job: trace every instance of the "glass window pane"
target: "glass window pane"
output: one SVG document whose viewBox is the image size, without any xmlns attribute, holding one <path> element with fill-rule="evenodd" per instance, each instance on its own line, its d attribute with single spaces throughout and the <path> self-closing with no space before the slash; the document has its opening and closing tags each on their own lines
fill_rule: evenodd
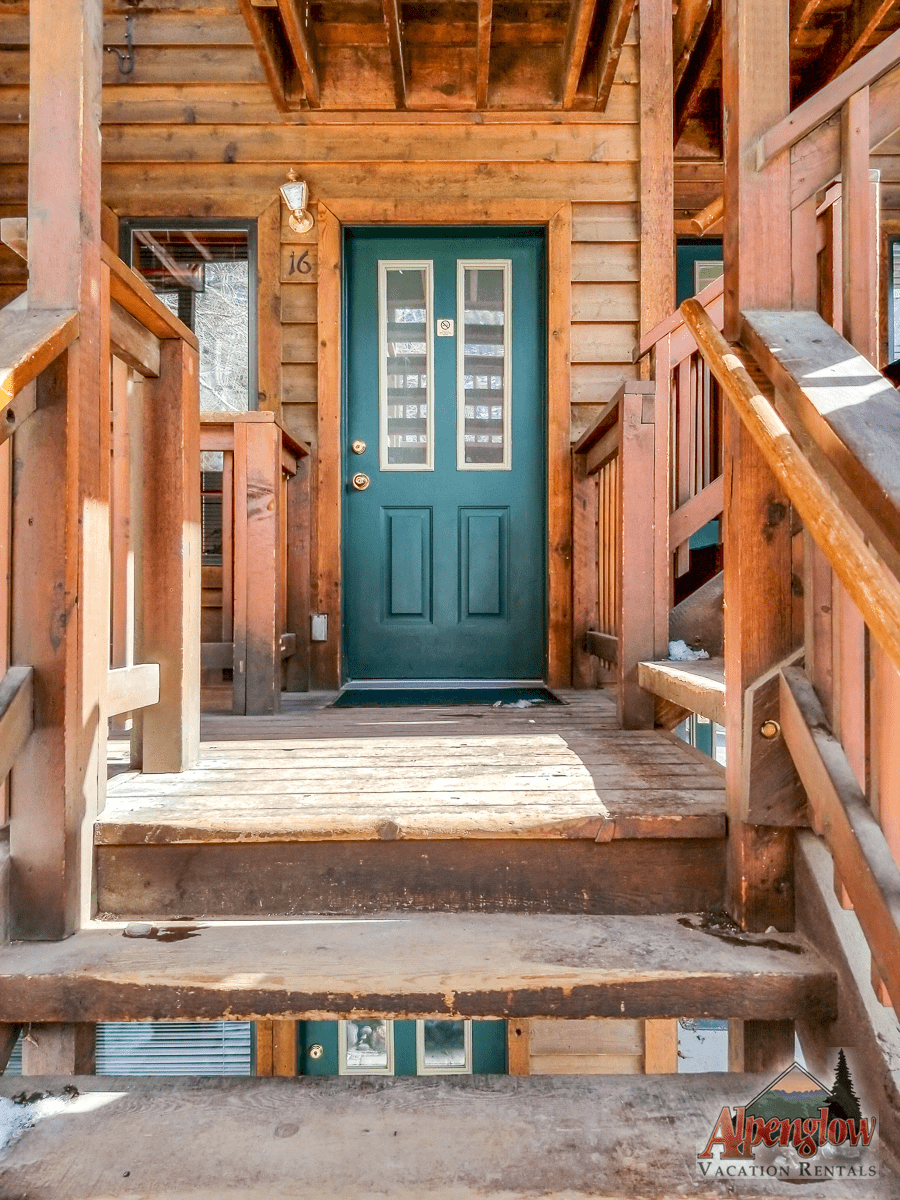
<svg viewBox="0 0 900 1200">
<path fill-rule="evenodd" d="M 381 469 L 432 470 L 432 272 L 430 263 L 381 263 L 379 267 L 380 377 L 380 457 Z"/>
<path fill-rule="evenodd" d="M 374 1019 L 345 1020 L 339 1023 L 339 1074 L 393 1074 L 393 1029 L 391 1021 Z"/>
<path fill-rule="evenodd" d="M 458 362 L 459 430 L 458 464 L 460 468 L 509 469 L 511 464 L 510 430 L 509 344 L 511 263 L 507 261 L 459 263 L 458 286 L 459 320 Z"/>
<path fill-rule="evenodd" d="M 417 1070 L 419 1074 L 467 1074 L 472 1072 L 471 1021 L 439 1019 L 417 1021 Z"/>
<path fill-rule="evenodd" d="M 249 236 L 247 230 L 210 229 L 166 229 L 153 227 L 132 229 L 132 264 L 167 307 L 197 334 L 199 350 L 200 411 L 246 411 L 250 403 L 250 322 Z"/>
</svg>

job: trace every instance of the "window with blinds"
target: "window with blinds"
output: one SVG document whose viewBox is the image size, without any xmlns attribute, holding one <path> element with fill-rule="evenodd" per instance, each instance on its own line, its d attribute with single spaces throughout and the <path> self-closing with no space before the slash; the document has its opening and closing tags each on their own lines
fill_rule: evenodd
<svg viewBox="0 0 900 1200">
<path fill-rule="evenodd" d="M 164 1076 L 168 1075 L 245 1076 L 253 1074 L 253 1022 L 225 1022 L 175 1022 L 106 1023 L 97 1025 L 96 1042 L 96 1074 L 111 1076 Z M 4 1074 L 9 1075 L 21 1074 L 21 1036 Z"/>
</svg>

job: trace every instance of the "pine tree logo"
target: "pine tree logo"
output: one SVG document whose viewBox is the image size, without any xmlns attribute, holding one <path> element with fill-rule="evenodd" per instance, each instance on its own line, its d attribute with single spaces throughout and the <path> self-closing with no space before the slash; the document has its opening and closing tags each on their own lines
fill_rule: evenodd
<svg viewBox="0 0 900 1200">
<path fill-rule="evenodd" d="M 858 1123 L 862 1117 L 859 1101 L 854 1092 L 849 1069 L 843 1049 L 840 1049 L 835 1074 L 835 1081 L 829 1096 L 829 1123 L 833 1120 L 853 1121 Z"/>
</svg>

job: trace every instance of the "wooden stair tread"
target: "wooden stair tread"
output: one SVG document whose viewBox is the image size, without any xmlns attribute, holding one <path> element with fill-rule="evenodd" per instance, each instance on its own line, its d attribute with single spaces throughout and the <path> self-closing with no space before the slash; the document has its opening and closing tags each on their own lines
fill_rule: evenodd
<svg viewBox="0 0 900 1200">
<path fill-rule="evenodd" d="M 120 774 L 110 781 L 107 805 L 94 827 L 97 845 L 129 845 L 382 839 L 385 835 L 413 839 L 503 838 L 582 838 L 606 841 L 624 838 L 722 838 L 725 833 L 724 779 L 716 763 L 697 760 L 682 744 L 660 732 L 571 728 L 571 709 L 581 713 L 605 712 L 609 703 L 581 702 L 537 710 L 527 725 L 502 723 L 520 717 L 519 710 L 492 716 L 489 726 L 467 710 L 312 710 L 303 717 L 219 719 L 216 740 L 203 743 L 199 767 L 179 775 Z M 268 741 L 254 735 L 271 729 L 275 720 L 286 736 Z M 389 722 L 394 712 L 407 733 L 398 737 Z M 348 711 L 356 722 L 355 733 L 346 723 Z M 441 713 L 440 722 L 435 730 L 430 713 Z M 237 741 L 222 736 L 230 730 L 241 734 Z"/>
<path fill-rule="evenodd" d="M 647 661 L 638 664 L 638 680 L 642 688 L 671 703 L 697 713 L 724 726 L 725 720 L 725 696 L 724 663 L 722 658 L 710 658 L 705 660 L 685 661 Z"/>
<path fill-rule="evenodd" d="M 573 917 L 565 915 L 386 913 L 376 917 L 223 922 L 206 925 L 170 923 L 171 939 L 125 937 L 124 924 L 98 923 L 59 943 L 17 943 L 0 950 L 0 1022 L 34 1022 L 291 1017 L 328 1017 L 358 1013 L 387 1016 L 546 1017 L 734 1017 L 773 1020 L 799 1015 L 827 1019 L 834 1016 L 835 986 L 832 970 L 794 935 L 737 935 L 700 929 L 698 917 Z"/>
<path fill-rule="evenodd" d="M 791 1195 L 796 1184 L 766 1177 L 700 1178 L 697 1162 L 723 1107 L 747 1103 L 772 1081 L 760 1075 L 377 1078 L 354 1079 L 42 1078 L 33 1082 L 55 1099 L 56 1115 L 36 1120 L 7 1151 L 0 1167 L 0 1193 L 57 1200 L 189 1195 L 204 1200 L 227 1195 L 246 1200 L 295 1200 L 300 1195 L 326 1200 L 378 1195 L 390 1200 L 420 1200 L 425 1196 L 452 1196 L 454 1200 L 523 1200 L 540 1195 L 620 1200 Z M 897 1179 L 883 1162 L 878 1178 L 809 1180 L 801 1191 L 816 1200 L 842 1200 L 846 1197 L 886 1200 L 897 1195 Z M 26 1080 L 0 1078 L 0 1096 L 16 1095 Z M 79 1095 L 64 1097 L 63 1086 L 74 1085 Z"/>
</svg>

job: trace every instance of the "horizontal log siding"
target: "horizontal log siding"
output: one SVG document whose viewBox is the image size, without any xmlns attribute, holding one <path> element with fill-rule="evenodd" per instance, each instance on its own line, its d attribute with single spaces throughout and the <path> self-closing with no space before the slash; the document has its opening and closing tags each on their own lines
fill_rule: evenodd
<svg viewBox="0 0 900 1200">
<path fill-rule="evenodd" d="M 478 203 L 536 200 L 572 203 L 571 437 L 576 440 L 623 381 L 636 375 L 632 359 L 639 319 L 639 122 L 637 20 L 628 34 L 606 112 L 513 111 L 536 101 L 548 80 L 509 71 L 523 82 L 517 98 L 499 78 L 520 48 L 509 45 L 499 50 L 491 86 L 492 112 L 463 111 L 470 65 L 466 50 L 433 49 L 449 63 L 460 95 L 415 90 L 416 64 L 427 50 L 416 49 L 409 112 L 362 112 L 359 105 L 387 103 L 369 77 L 353 81 L 353 112 L 328 110 L 329 63 L 354 71 L 341 57 L 348 48 L 321 43 L 324 112 L 277 113 L 254 50 L 233 6 L 200 6 L 199 0 L 169 0 L 164 9 L 135 12 L 136 65 L 132 76 L 120 76 L 115 55 L 104 55 L 103 200 L 122 216 L 258 217 L 271 204 L 290 165 L 309 183 L 312 207 L 315 203 L 441 201 L 469 208 L 478 222 Z M 317 387 L 316 283 L 286 278 L 286 263 L 299 242 L 283 218 L 281 279 L 282 415 L 289 432 L 316 447 Z M 0 15 L 0 39 L 7 47 L 0 56 L 0 214 L 22 215 L 27 189 L 28 52 L 25 2 Z M 580 597 L 580 582 L 596 572 L 574 563 L 576 631 L 596 625 L 596 589 Z M 124 42 L 125 0 L 106 16 L 105 43 Z M 576 672 L 582 685 L 596 682 L 596 663 L 576 649 Z M 0 250 L 0 277 L 6 265 L 9 284 L 21 286 L 24 274 L 11 256 Z M 439 100 L 448 110 L 421 114 L 415 106 Z M 539 70 L 556 69 L 553 53 Z M 315 249 L 316 229 L 307 243 Z"/>
</svg>

